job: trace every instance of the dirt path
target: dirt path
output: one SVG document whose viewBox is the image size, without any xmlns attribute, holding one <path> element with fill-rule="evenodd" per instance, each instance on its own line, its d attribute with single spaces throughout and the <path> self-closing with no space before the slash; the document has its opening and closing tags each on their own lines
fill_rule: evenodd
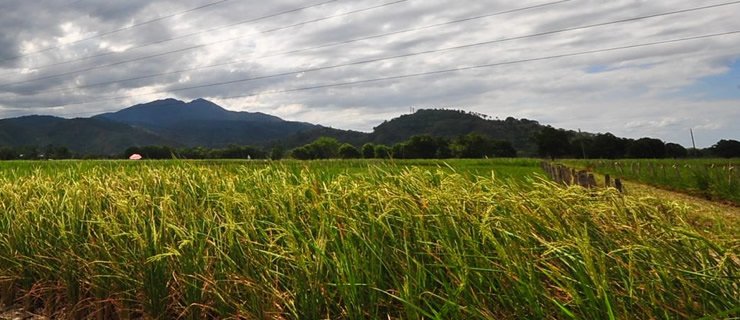
<svg viewBox="0 0 740 320">
<path fill-rule="evenodd" d="M 624 181 L 627 195 L 642 197 L 653 197 L 672 202 L 684 207 L 693 215 L 715 222 L 721 223 L 730 230 L 735 230 L 740 235 L 740 207 L 725 204 L 718 202 L 712 201 L 682 193 L 667 190 L 631 181 Z"/>
<path fill-rule="evenodd" d="M 633 181 L 621 179 L 628 195 L 644 197 L 654 197 L 674 202 L 686 207 L 696 214 L 707 217 L 721 217 L 727 219 L 728 222 L 734 222 L 738 226 L 737 228 L 740 232 L 740 207 L 726 204 L 679 192 L 664 189 Z M 597 178 L 597 184 L 603 186 L 604 179 L 604 175 L 596 172 L 588 172 L 594 174 Z M 567 167 L 583 170 L 583 167 L 564 165 Z"/>
<path fill-rule="evenodd" d="M 636 195 L 653 195 L 668 200 L 676 201 L 687 204 L 703 211 L 714 213 L 740 215 L 740 207 L 738 207 L 690 195 L 683 193 L 671 191 L 639 183 L 629 181 L 625 183 L 628 191 Z"/>
</svg>

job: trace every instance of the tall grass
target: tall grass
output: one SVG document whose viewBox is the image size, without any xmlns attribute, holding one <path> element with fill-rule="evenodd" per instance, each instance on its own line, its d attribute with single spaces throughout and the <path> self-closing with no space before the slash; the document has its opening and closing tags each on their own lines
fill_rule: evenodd
<svg viewBox="0 0 740 320">
<path fill-rule="evenodd" d="M 576 188 L 564 189 L 537 178 L 519 181 L 480 176 L 477 180 L 441 167 L 405 168 L 379 163 L 358 174 L 325 175 L 314 167 L 298 168 L 291 165 L 213 166 L 189 163 L 173 163 L 161 166 L 111 164 L 55 170 L 7 171 L 0 179 L 0 294 L 5 302 L 14 302 L 57 316 L 106 319 L 140 317 L 155 318 L 335 319 L 339 318 L 468 319 L 558 318 L 581 319 L 668 319 L 739 315 L 740 269 L 738 230 L 730 225 L 695 219 L 684 207 L 655 199 L 624 197 L 611 190 L 592 192 Z"/>
<path fill-rule="evenodd" d="M 718 159 L 680 160 L 590 160 L 568 161 L 569 164 L 574 164 L 581 167 L 588 167 L 600 173 L 607 174 L 617 177 L 622 177 L 648 184 L 691 194 L 714 200 L 721 200 L 740 205 L 740 160 Z"/>
</svg>

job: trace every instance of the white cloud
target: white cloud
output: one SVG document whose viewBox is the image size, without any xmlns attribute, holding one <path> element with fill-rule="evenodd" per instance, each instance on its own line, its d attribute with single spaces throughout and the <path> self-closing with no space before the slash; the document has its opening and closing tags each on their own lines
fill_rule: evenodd
<svg viewBox="0 0 740 320">
<path fill-rule="evenodd" d="M 141 48 L 135 46 L 306 6 L 301 0 L 284 0 L 264 2 L 229 1 L 209 8 L 112 35 L 13 60 L 0 61 L 0 113 L 2 117 L 38 113 L 66 116 L 91 115 L 166 96 L 186 99 L 207 97 L 235 110 L 262 111 L 292 120 L 309 121 L 338 128 L 369 130 L 385 119 L 405 113 L 410 107 L 453 106 L 498 117 L 524 117 L 567 128 L 619 134 L 632 137 L 651 136 L 686 144 L 683 132 L 692 126 L 702 133 L 704 146 L 723 138 L 738 138 L 738 100 L 717 100 L 709 94 L 681 92 L 706 77 L 724 74 L 740 53 L 736 35 L 475 70 L 347 86 L 234 99 L 230 96 L 377 78 L 623 46 L 740 29 L 736 5 L 619 24 L 386 61 L 221 86 L 146 95 L 151 92 L 266 75 L 462 45 L 714 4 L 717 1 L 661 0 L 576 1 L 461 23 L 270 57 L 276 53 L 304 49 L 404 29 L 545 3 L 541 1 L 446 0 L 410 1 L 378 9 L 277 31 L 268 30 L 384 3 L 372 0 L 344 1 Z M 84 0 L 67 7 L 53 0 L 26 1 L 9 0 L 0 11 L 0 59 L 42 49 L 201 5 L 209 1 L 181 0 L 106 2 Z M 196 49 L 87 72 L 9 86 L 7 84 L 219 41 L 224 41 Z M 75 89 L 81 86 L 236 61 L 241 63 L 80 89 Z M 56 108 L 52 106 L 135 94 L 130 98 Z M 35 70 L 39 66 L 106 53 L 111 53 L 97 58 Z"/>
</svg>

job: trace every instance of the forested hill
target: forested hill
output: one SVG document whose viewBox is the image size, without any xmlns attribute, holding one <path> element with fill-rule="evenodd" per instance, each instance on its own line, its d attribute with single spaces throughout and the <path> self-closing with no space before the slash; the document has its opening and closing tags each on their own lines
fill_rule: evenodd
<svg viewBox="0 0 740 320">
<path fill-rule="evenodd" d="M 405 141 L 414 136 L 426 135 L 453 139 L 473 133 L 495 140 L 510 142 L 521 156 L 534 156 L 537 152 L 536 136 L 545 127 L 532 120 L 508 118 L 504 120 L 494 120 L 484 115 L 453 110 L 427 109 L 382 122 L 371 133 L 331 128 L 309 123 L 287 121 L 268 114 L 229 111 L 209 101 L 201 99 L 188 102 L 171 99 L 166 99 L 127 108 L 115 113 L 102 114 L 91 118 L 65 119 L 56 117 L 36 116 L 0 120 L 0 148 L 15 148 L 32 146 L 42 148 L 49 146 L 64 147 L 77 154 L 115 155 L 130 147 L 159 145 L 179 148 L 186 147 L 222 148 L 230 145 L 249 145 L 266 148 L 274 146 L 290 149 L 304 145 L 322 137 L 330 137 L 358 147 L 368 143 L 390 145 Z"/>
<path fill-rule="evenodd" d="M 88 118 L 68 119 L 46 116 L 28 116 L 17 118 L 0 120 L 0 149 L 15 149 L 22 153 L 33 153 L 35 148 L 40 152 L 50 146 L 63 147 L 79 154 L 94 154 L 101 155 L 118 154 L 127 146 L 142 144 L 180 146 L 178 142 L 168 139 L 149 131 L 133 127 L 129 125 L 104 119 Z"/>
<path fill-rule="evenodd" d="M 428 135 L 441 137 L 454 138 L 472 133 L 476 133 L 496 140 L 509 141 L 522 154 L 534 154 L 538 148 L 533 137 L 545 127 L 537 122 L 525 119 L 518 120 L 510 117 L 505 120 L 496 120 L 486 119 L 487 116 L 455 110 L 425 109 L 384 122 L 375 128 L 369 137 L 369 142 L 391 145 L 403 141 L 414 135 Z"/>
</svg>

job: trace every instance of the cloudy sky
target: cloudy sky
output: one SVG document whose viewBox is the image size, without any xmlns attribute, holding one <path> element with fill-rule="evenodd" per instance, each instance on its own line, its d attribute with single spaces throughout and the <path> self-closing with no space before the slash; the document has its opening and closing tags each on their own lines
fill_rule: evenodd
<svg viewBox="0 0 740 320">
<path fill-rule="evenodd" d="M 722 138 L 740 139 L 740 33 L 675 42 L 670 41 L 740 31 L 740 5 L 727 0 L 369 0 L 283 0 L 261 1 L 229 0 L 139 0 L 117 1 L 83 0 L 3 0 L 0 4 L 0 118 L 35 114 L 84 117 L 158 99 L 172 97 L 184 100 L 206 97 L 231 110 L 257 111 L 338 128 L 368 131 L 383 121 L 409 112 L 411 108 L 451 108 L 473 111 L 501 118 L 528 118 L 558 127 L 634 137 L 650 136 L 691 146 L 689 127 L 694 129 L 699 147 L 707 147 Z M 728 5 L 617 23 L 610 22 L 722 4 Z M 575 54 L 638 45 L 634 48 Z"/>
</svg>

